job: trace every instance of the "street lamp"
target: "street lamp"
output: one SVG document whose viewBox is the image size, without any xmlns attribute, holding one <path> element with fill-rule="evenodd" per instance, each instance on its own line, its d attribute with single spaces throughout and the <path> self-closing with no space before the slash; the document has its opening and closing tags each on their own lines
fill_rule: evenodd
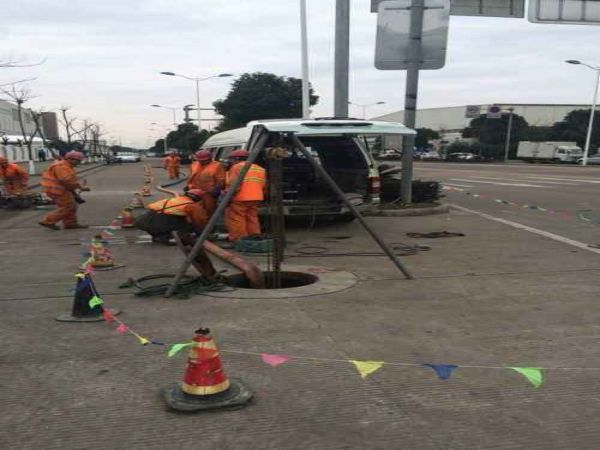
<svg viewBox="0 0 600 450">
<path fill-rule="evenodd" d="M 360 107 L 362 108 L 362 118 L 365 119 L 366 117 L 366 108 L 372 106 L 385 104 L 387 102 L 381 101 L 369 104 L 360 104 L 352 102 L 349 101 L 348 104 Z"/>
<path fill-rule="evenodd" d="M 596 105 L 597 103 L 598 89 L 600 85 L 600 67 L 595 67 L 583 62 L 576 60 L 567 60 L 566 63 L 576 65 L 582 65 L 596 71 L 596 81 L 592 104 L 585 145 L 584 154 L 582 161 L 582 165 L 586 167 L 587 163 L 589 154 L 589 150 L 591 142 Z"/>
<path fill-rule="evenodd" d="M 165 155 L 166 154 L 168 150 L 167 145 L 168 131 L 168 127 L 165 126 L 156 122 L 152 122 L 151 125 L 155 125 L 160 126 L 165 134 L 165 136 L 163 140 L 163 145 Z M 153 129 L 152 129 L 149 131 L 157 131 Z"/>
<path fill-rule="evenodd" d="M 171 110 L 173 114 L 173 124 L 176 129 L 177 127 L 177 125 L 176 112 L 178 108 L 174 107 L 169 107 L 161 105 L 156 104 L 152 104 L 151 107 L 162 108 Z"/>
<path fill-rule="evenodd" d="M 223 78 L 232 77 L 234 74 L 224 73 L 203 78 L 197 77 L 193 77 L 166 71 L 164 71 L 159 74 L 170 76 L 173 76 L 183 78 L 195 82 L 197 107 L 197 116 L 198 126 L 201 131 L 201 110 L 199 88 L 199 82 L 211 79 L 218 78 Z"/>
</svg>

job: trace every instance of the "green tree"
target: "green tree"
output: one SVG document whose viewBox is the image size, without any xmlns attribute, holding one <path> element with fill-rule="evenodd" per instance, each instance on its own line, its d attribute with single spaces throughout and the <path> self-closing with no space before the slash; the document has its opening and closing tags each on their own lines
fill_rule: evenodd
<svg viewBox="0 0 600 450">
<path fill-rule="evenodd" d="M 488 119 L 485 114 L 473 119 L 470 123 L 462 132 L 462 137 L 467 138 L 475 138 L 483 144 L 494 145 L 504 144 L 506 140 L 506 136 L 508 128 L 509 114 L 502 114 L 501 119 Z M 526 120 L 521 115 L 513 114 L 513 120 L 511 140 L 514 143 L 518 143 L 519 141 L 526 140 L 529 126 Z"/>
<path fill-rule="evenodd" d="M 428 128 L 416 128 L 417 134 L 415 140 L 415 146 L 418 148 L 426 148 L 429 146 L 429 142 L 433 140 L 440 139 L 441 137 L 440 133 L 432 129 Z"/>
<path fill-rule="evenodd" d="M 233 83 L 232 88 L 226 98 L 212 103 L 218 113 L 225 117 L 218 128 L 222 131 L 242 127 L 252 120 L 280 118 L 297 118 L 302 116 L 302 83 L 300 79 L 280 76 L 270 73 L 255 72 L 243 74 Z M 315 105 L 319 99 L 310 88 L 310 104 Z"/>
<path fill-rule="evenodd" d="M 197 125 L 190 123 L 178 124 L 177 130 L 171 131 L 167 136 L 167 148 L 176 148 L 180 153 L 190 155 L 197 151 L 208 138 L 213 134 L 207 130 L 199 130 Z M 150 151 L 160 154 L 164 154 L 164 139 L 160 139 L 155 142 L 154 146 L 149 148 Z"/>
<path fill-rule="evenodd" d="M 585 144 L 591 112 L 591 109 L 582 109 L 572 111 L 566 115 L 563 120 L 554 124 L 552 128 L 553 132 L 553 139 L 559 141 L 575 141 L 579 146 L 583 148 Z M 600 145 L 600 115 L 595 115 L 590 147 L 592 155 Z"/>
<path fill-rule="evenodd" d="M 527 140 L 537 142 L 552 141 L 554 137 L 553 127 L 549 126 L 530 126 L 527 135 Z"/>
</svg>

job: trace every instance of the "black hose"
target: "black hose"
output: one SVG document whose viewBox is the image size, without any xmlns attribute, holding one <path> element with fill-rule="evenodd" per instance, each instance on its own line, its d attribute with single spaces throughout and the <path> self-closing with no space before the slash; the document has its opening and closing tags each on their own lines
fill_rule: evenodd
<svg viewBox="0 0 600 450">
<path fill-rule="evenodd" d="M 134 287 L 138 289 L 134 294 L 139 297 L 146 297 L 163 296 L 171 285 L 171 280 L 176 276 L 173 274 L 154 274 L 138 278 L 129 278 L 126 282 L 119 286 L 121 289 Z M 228 287 L 222 283 L 213 281 L 200 277 L 193 277 L 185 274 L 182 279 L 178 284 L 175 293 L 176 298 L 186 299 L 195 294 L 201 294 L 207 292 L 223 291 Z M 162 283 L 151 284 L 147 284 L 148 281 L 156 280 L 167 279 L 169 280 Z"/>
</svg>

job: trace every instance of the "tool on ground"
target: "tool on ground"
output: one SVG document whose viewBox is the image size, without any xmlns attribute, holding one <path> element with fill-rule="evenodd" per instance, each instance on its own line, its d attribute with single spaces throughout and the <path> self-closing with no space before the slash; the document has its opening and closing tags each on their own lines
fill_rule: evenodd
<svg viewBox="0 0 600 450">
<path fill-rule="evenodd" d="M 254 395 L 243 382 L 237 379 L 229 379 L 224 371 L 217 347 L 210 335 L 210 330 L 206 328 L 201 328 L 196 331 L 189 353 L 187 365 L 185 371 L 183 382 L 166 389 L 163 394 L 167 405 L 174 410 L 184 412 L 194 412 L 230 408 L 237 409 L 246 406 Z"/>
<path fill-rule="evenodd" d="M 124 228 L 135 228 L 135 218 L 133 214 L 133 210 L 131 208 L 127 207 L 125 208 L 124 208 L 121 214 L 122 219 L 121 222 L 121 227 Z"/>
<path fill-rule="evenodd" d="M 130 208 L 135 209 L 140 209 L 145 208 L 145 206 L 140 193 L 136 192 L 133 197 L 130 206 Z"/>
<path fill-rule="evenodd" d="M 104 320 L 103 314 L 104 314 L 103 302 L 95 286 L 91 275 L 84 273 L 76 273 L 77 281 L 71 314 L 62 314 L 56 317 L 55 320 L 65 322 L 96 322 Z M 113 308 L 109 310 L 112 315 L 120 314 L 120 310 Z"/>
</svg>

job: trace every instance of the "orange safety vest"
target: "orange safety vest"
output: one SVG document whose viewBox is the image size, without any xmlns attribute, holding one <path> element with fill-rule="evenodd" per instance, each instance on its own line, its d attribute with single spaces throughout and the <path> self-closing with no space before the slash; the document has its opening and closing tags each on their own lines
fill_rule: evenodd
<svg viewBox="0 0 600 450">
<path fill-rule="evenodd" d="M 4 178 L 6 184 L 17 183 L 27 184 L 29 177 L 26 171 L 16 164 L 12 163 L 8 163 L 7 168 L 0 167 L 0 178 Z"/>
<path fill-rule="evenodd" d="M 167 156 L 164 160 L 164 166 L 167 167 L 178 167 L 180 166 L 181 158 L 178 156 Z"/>
<path fill-rule="evenodd" d="M 199 162 L 193 163 L 198 165 L 192 165 L 192 173 L 188 185 L 191 188 L 201 189 L 208 193 L 214 191 L 217 186 L 223 187 L 225 179 L 225 171 L 222 165 L 217 161 L 213 161 L 206 166 L 202 166 Z"/>
<path fill-rule="evenodd" d="M 177 197 L 171 198 L 157 201 L 149 205 L 147 208 L 160 214 L 163 214 L 179 216 L 187 216 L 186 206 L 195 204 L 193 200 L 186 196 L 179 196 Z"/>
<path fill-rule="evenodd" d="M 67 191 L 74 191 L 77 187 L 78 183 L 76 170 L 67 160 L 61 160 L 52 164 L 43 172 L 42 177 L 41 185 L 46 194 L 57 195 L 63 194 Z"/>
<path fill-rule="evenodd" d="M 235 201 L 260 201 L 264 200 L 264 190 L 266 183 L 266 170 L 260 166 L 252 163 L 244 178 L 237 192 L 232 199 Z M 242 161 L 231 167 L 227 174 L 226 185 L 229 188 L 232 184 L 239 176 L 241 171 L 245 164 L 246 163 Z"/>
</svg>

